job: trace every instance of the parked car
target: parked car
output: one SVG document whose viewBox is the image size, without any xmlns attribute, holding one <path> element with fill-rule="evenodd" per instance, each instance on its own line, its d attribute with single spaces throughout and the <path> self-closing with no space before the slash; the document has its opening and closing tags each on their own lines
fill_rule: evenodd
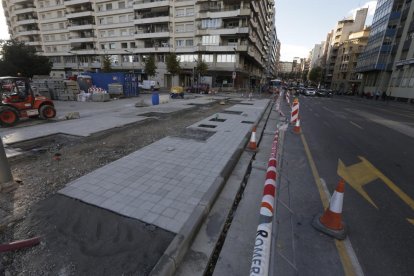
<svg viewBox="0 0 414 276">
<path fill-rule="evenodd" d="M 182 98 L 183 100 L 184 96 L 184 88 L 181 86 L 172 86 L 170 92 L 170 94 L 171 98 L 175 99 L 176 98 Z"/>
<path fill-rule="evenodd" d="M 210 90 L 210 85 L 206 83 L 200 83 L 199 85 L 195 84 L 193 86 L 189 87 L 187 87 L 186 92 L 189 93 L 196 93 L 205 94 L 209 94 Z"/>
<path fill-rule="evenodd" d="M 316 91 L 315 89 L 307 88 L 305 91 L 305 95 L 308 96 L 314 96 L 316 95 Z"/>
<path fill-rule="evenodd" d="M 137 85 L 142 89 L 147 90 L 159 90 L 159 86 L 156 81 L 150 80 L 143 80 L 142 82 Z"/>
</svg>

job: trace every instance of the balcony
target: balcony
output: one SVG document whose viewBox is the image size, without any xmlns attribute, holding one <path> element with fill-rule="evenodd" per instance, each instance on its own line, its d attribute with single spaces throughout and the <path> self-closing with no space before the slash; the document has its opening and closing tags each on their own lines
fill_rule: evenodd
<svg viewBox="0 0 414 276">
<path fill-rule="evenodd" d="M 401 11 L 393 11 L 395 12 L 391 12 L 389 19 L 390 21 L 393 20 L 398 20 L 401 16 Z"/>
<path fill-rule="evenodd" d="M 64 1 L 64 5 L 67 6 L 79 5 L 81 4 L 90 3 L 90 1 L 88 0 L 71 0 L 69 1 Z"/>
<path fill-rule="evenodd" d="M 69 31 L 73 31 L 86 30 L 94 29 L 95 24 L 94 26 L 92 23 L 88 23 L 90 24 L 79 25 L 81 24 L 69 24 L 67 28 L 68 28 Z"/>
<path fill-rule="evenodd" d="M 414 21 L 412 21 L 409 26 L 408 33 L 410 33 L 414 31 Z"/>
<path fill-rule="evenodd" d="M 393 28 L 395 29 L 387 29 L 385 33 L 385 36 L 390 37 L 392 37 L 390 38 L 394 37 L 397 31 L 397 29 Z"/>
<path fill-rule="evenodd" d="M 381 48 L 380 52 L 381 51 L 382 52 L 390 52 L 392 48 L 391 45 L 382 45 Z"/>
<path fill-rule="evenodd" d="M 155 16 L 153 17 L 139 18 L 134 20 L 134 24 L 137 25 L 144 24 L 157 23 L 164 22 L 168 22 L 171 20 L 170 16 L 161 16 L 159 17 Z"/>
<path fill-rule="evenodd" d="M 28 13 L 32 13 L 31 14 L 36 12 L 36 8 L 34 7 L 27 7 L 29 8 L 25 8 L 12 11 L 12 14 L 17 15 Z"/>
<path fill-rule="evenodd" d="M 91 36 L 70 36 L 69 39 L 70 43 L 89 43 L 94 42 L 95 38 L 93 35 L 89 35 Z"/>
<path fill-rule="evenodd" d="M 410 39 L 409 39 L 404 42 L 402 50 L 404 51 L 408 51 L 411 45 L 412 41 L 411 37 Z"/>
<path fill-rule="evenodd" d="M 69 19 L 85 17 L 89 17 L 94 16 L 93 12 L 91 11 L 81 11 L 77 12 L 74 12 L 66 14 L 66 18 Z"/>
<path fill-rule="evenodd" d="M 198 18 L 202 19 L 205 18 L 227 18 L 236 17 L 240 15 L 240 9 L 236 9 L 238 10 L 230 10 L 208 11 L 200 11 L 199 14 Z"/>
<path fill-rule="evenodd" d="M 169 6 L 171 1 L 169 0 L 156 1 L 152 0 L 136 0 L 133 6 L 134 10 L 146 9 L 151 8 L 155 8 Z"/>
<path fill-rule="evenodd" d="M 39 35 L 40 33 L 40 31 L 38 30 L 27 30 L 25 31 L 21 31 L 16 33 L 16 36 L 20 36 L 35 35 Z"/>
<path fill-rule="evenodd" d="M 259 13 L 259 8 L 255 1 L 251 1 L 251 5 L 252 9 L 255 13 Z"/>
<path fill-rule="evenodd" d="M 26 20 L 21 20 L 16 22 L 16 26 L 19 26 L 33 24 L 37 24 L 38 20 L 37 22 L 37 19 L 24 19 Z"/>
<path fill-rule="evenodd" d="M 170 32 L 167 30 L 163 32 L 153 32 L 147 33 L 143 32 L 139 32 L 134 35 L 134 39 L 142 39 L 159 38 L 163 38 L 170 37 Z"/>
<path fill-rule="evenodd" d="M 196 30 L 196 35 L 229 35 L 244 34 L 248 34 L 249 30 L 249 28 L 247 27 L 237 27 L 233 28 L 229 28 L 209 29 L 202 29 Z"/>
</svg>

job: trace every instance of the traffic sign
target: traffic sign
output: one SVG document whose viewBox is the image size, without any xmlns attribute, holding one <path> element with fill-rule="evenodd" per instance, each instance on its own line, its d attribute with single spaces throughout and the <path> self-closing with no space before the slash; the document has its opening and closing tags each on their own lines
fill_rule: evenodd
<svg viewBox="0 0 414 276">
<path fill-rule="evenodd" d="M 235 70 L 232 74 L 232 78 L 235 79 L 236 78 L 236 74 Z"/>
</svg>

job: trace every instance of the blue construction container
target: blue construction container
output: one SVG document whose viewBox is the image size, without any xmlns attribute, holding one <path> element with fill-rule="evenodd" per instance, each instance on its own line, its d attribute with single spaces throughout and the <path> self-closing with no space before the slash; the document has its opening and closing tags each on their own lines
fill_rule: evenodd
<svg viewBox="0 0 414 276">
<path fill-rule="evenodd" d="M 93 73 L 89 72 L 83 74 L 92 77 L 92 84 L 97 87 L 102 88 L 108 91 L 108 84 L 118 83 L 123 85 L 123 92 L 125 97 L 130 97 L 139 96 L 138 75 L 140 74 L 130 73 L 119 72 L 103 73 Z"/>
</svg>

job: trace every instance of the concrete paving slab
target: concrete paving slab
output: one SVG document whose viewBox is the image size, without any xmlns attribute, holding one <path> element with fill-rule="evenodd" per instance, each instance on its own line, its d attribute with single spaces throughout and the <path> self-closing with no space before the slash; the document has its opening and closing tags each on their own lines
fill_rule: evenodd
<svg viewBox="0 0 414 276">
<path fill-rule="evenodd" d="M 258 121 L 268 103 L 268 100 L 252 101 L 253 106 L 241 105 L 237 107 L 246 115 L 222 114 L 226 121 L 218 124 L 214 130 L 215 134 L 205 141 L 200 141 L 170 137 L 162 139 L 142 149 L 103 167 L 67 185 L 60 193 L 70 196 L 91 204 L 98 202 L 104 202 L 97 206 L 156 225 L 172 232 L 177 233 L 200 201 L 205 192 L 212 186 L 236 151 L 240 144 L 251 131 L 251 124 L 241 123 L 246 117 L 251 121 Z M 213 116 L 188 127 L 192 129 L 206 129 L 199 124 L 210 121 Z M 168 211 L 155 207 L 159 205 L 167 205 L 164 200 L 168 200 Z M 105 194 L 109 190 L 115 192 L 111 197 L 104 201 Z M 136 172 L 131 176 L 125 176 L 125 170 Z M 208 172 L 202 180 L 196 181 L 203 172 Z M 90 178 L 99 179 L 99 183 L 91 183 Z M 121 186 L 128 189 L 123 191 L 116 189 Z M 74 193 L 73 186 L 82 191 Z M 140 191 L 140 195 L 131 195 L 135 191 Z M 188 208 L 183 210 L 183 203 Z M 173 171 L 169 175 L 163 173 Z M 192 166 L 196 163 L 202 166 Z M 91 198 L 90 193 L 96 195 Z"/>
</svg>

